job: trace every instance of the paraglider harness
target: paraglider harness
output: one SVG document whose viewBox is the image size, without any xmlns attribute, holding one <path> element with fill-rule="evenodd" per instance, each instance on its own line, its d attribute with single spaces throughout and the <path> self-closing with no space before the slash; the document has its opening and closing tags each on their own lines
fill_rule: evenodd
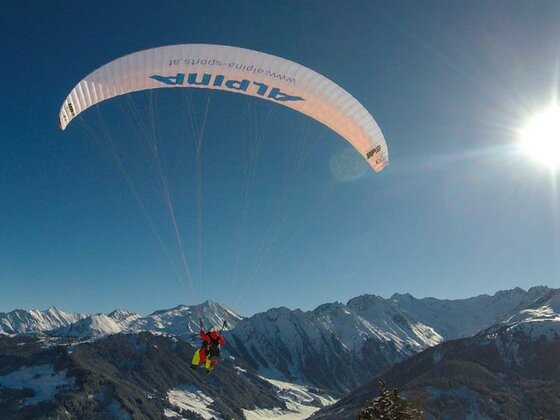
<svg viewBox="0 0 560 420">
<path fill-rule="evenodd" d="M 222 335 L 223 329 L 227 326 L 227 322 L 225 319 L 220 330 L 218 333 L 216 338 L 212 338 L 208 332 L 207 334 L 211 341 L 208 343 L 204 340 L 201 347 L 205 351 L 206 355 L 211 359 L 218 359 L 220 356 L 220 339 Z M 202 319 L 199 319 L 200 323 L 201 330 L 205 331 L 204 330 Z"/>
<path fill-rule="evenodd" d="M 213 358 L 219 358 L 220 356 L 220 345 L 219 340 L 220 336 L 218 335 L 219 336 L 215 339 L 211 337 L 211 342 L 207 345 L 208 357 Z"/>
</svg>

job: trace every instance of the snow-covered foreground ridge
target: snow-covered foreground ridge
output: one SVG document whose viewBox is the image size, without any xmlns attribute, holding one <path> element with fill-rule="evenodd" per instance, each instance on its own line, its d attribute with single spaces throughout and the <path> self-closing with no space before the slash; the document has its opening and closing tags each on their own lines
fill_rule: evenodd
<svg viewBox="0 0 560 420">
<path fill-rule="evenodd" d="M 272 386 L 272 391 L 277 394 L 283 406 L 249 409 L 243 409 L 243 415 L 246 420 L 280 419 L 287 420 L 294 420 L 307 418 L 320 409 L 337 401 L 330 397 L 318 394 L 309 387 L 261 377 L 260 378 Z M 184 384 L 168 391 L 167 398 L 172 407 L 165 410 L 165 416 L 169 418 L 182 418 L 181 413 L 185 411 L 195 412 L 204 419 L 220 419 L 227 418 L 212 408 L 214 400 L 194 385 Z M 237 375 L 243 375 L 248 374 L 244 369 L 236 368 Z"/>
<path fill-rule="evenodd" d="M 245 369 L 237 366 L 226 357 L 209 376 L 204 369 L 192 370 L 189 364 L 194 348 L 187 342 L 170 335 L 157 335 L 145 332 L 136 334 L 115 334 L 96 340 L 55 340 L 40 336 L 0 337 L 0 418 L 144 418 L 148 419 L 211 418 L 237 419 L 250 418 L 270 418 L 301 419 L 335 401 L 325 392 L 312 387 L 293 384 L 263 377 L 249 367 Z"/>
</svg>

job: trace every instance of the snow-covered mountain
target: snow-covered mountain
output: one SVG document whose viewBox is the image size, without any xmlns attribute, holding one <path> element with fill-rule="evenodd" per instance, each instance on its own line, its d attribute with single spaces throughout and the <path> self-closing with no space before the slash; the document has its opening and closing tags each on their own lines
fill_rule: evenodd
<svg viewBox="0 0 560 420">
<path fill-rule="evenodd" d="M 355 314 L 371 323 L 379 330 L 389 333 L 390 339 L 400 343 L 400 347 L 416 352 L 430 346 L 435 345 L 443 341 L 443 337 L 431 327 L 413 318 L 398 308 L 393 305 L 391 301 L 382 298 L 378 296 L 368 295 L 364 295 L 348 300 L 347 308 Z"/>
<path fill-rule="evenodd" d="M 107 315 L 110 318 L 119 326 L 121 330 L 127 329 L 130 324 L 135 321 L 141 317 L 140 315 L 134 312 L 123 310 L 118 309 L 113 311 Z"/>
<path fill-rule="evenodd" d="M 461 418 L 502 419 L 557 418 L 560 411 L 560 290 L 550 290 L 547 294 L 510 317 L 472 337 L 447 341 L 437 346 L 429 348 L 382 373 L 333 405 L 318 412 L 312 417 L 318 419 L 354 419 L 358 410 L 376 395 L 378 383 L 381 379 L 390 386 L 404 390 L 404 396 L 421 396 L 422 406 L 427 418 Z"/>
<path fill-rule="evenodd" d="M 228 325 L 225 330 L 234 327 L 242 318 L 229 308 L 223 305 L 211 301 L 207 301 L 201 304 L 189 306 L 181 305 L 173 308 L 157 311 L 143 318 L 137 313 L 121 310 L 116 310 L 107 315 L 103 314 L 98 314 L 86 317 L 70 325 L 50 331 L 50 335 L 60 337 L 93 338 L 123 332 L 135 332 L 148 331 L 154 333 L 162 333 L 185 337 L 198 333 L 201 319 L 206 328 L 213 326 L 220 330 L 225 319 Z"/>
<path fill-rule="evenodd" d="M 237 314 L 232 310 L 226 306 L 212 301 L 206 301 L 201 304 L 188 306 L 182 305 L 169 309 L 157 311 L 146 317 L 142 317 L 130 322 L 127 328 L 130 331 L 148 331 L 160 333 L 166 333 L 181 336 L 185 336 L 198 333 L 200 326 L 199 320 L 201 319 L 206 329 L 212 326 L 219 330 L 222 328 L 224 320 L 228 325 L 224 330 L 232 329 L 243 317 Z"/>
<path fill-rule="evenodd" d="M 61 337 L 88 338 L 94 338 L 107 335 L 121 333 L 124 329 L 122 325 L 109 316 L 104 314 L 97 314 L 87 317 L 67 326 L 59 328 L 50 332 L 50 335 Z"/>
<path fill-rule="evenodd" d="M 551 340 L 560 340 L 560 290 L 551 290 L 548 294 L 501 322 L 478 334 L 480 336 L 495 340 L 498 344 L 505 339 L 516 340 L 520 337 L 535 341 L 544 339 Z"/>
<path fill-rule="evenodd" d="M 463 300 L 440 300 L 433 298 L 417 299 L 409 295 L 394 295 L 388 299 L 372 295 L 363 295 L 349 300 L 346 305 L 341 303 L 325 304 L 310 312 L 292 311 L 285 308 L 277 308 L 244 320 L 232 331 L 229 349 L 234 356 L 250 361 L 263 375 L 300 383 L 308 383 L 335 392 L 344 392 L 395 364 L 429 347 L 435 346 L 447 339 L 473 335 L 495 324 L 503 322 L 526 308 L 539 302 L 551 293 L 551 289 L 544 287 L 535 287 L 526 292 L 518 288 L 497 293 L 493 296 L 483 295 Z"/>
<path fill-rule="evenodd" d="M 230 342 L 228 351 L 257 368 L 265 376 L 301 383 L 309 383 L 320 388 L 341 392 L 346 391 L 397 362 L 427 347 L 437 344 L 443 340 L 433 329 L 394 311 L 391 305 L 381 298 L 364 297 L 353 300 L 346 305 L 340 303 L 324 304 L 312 311 L 306 312 L 299 310 L 292 311 L 286 308 L 278 308 L 256 315 L 241 322 L 227 336 Z"/>
<path fill-rule="evenodd" d="M 416 351 L 441 341 L 473 335 L 495 324 L 509 319 L 547 296 L 553 290 L 547 287 L 539 286 L 525 291 L 519 288 L 497 292 L 494 296 L 482 295 L 466 299 L 450 300 L 443 300 L 432 298 L 417 299 L 409 294 L 395 294 L 388 299 L 373 295 L 362 295 L 348 301 L 342 315 L 347 311 L 368 321 L 374 328 L 393 339 L 399 348 L 407 348 Z M 176 307 L 157 311 L 144 317 L 130 311 L 116 310 L 106 315 L 110 320 L 94 315 L 97 319 L 88 322 L 92 325 L 97 325 L 99 334 L 109 334 L 119 331 L 148 331 L 181 335 L 195 334 L 199 328 L 199 319 L 202 319 L 206 327 L 213 326 L 220 328 L 223 320 L 227 320 L 230 330 L 243 318 L 227 307 L 215 302 L 207 301 L 198 305 L 180 305 Z M 33 310 L 17 310 L 7 313 L 0 313 L 0 333 L 15 334 L 52 331 L 67 326 L 88 317 L 86 314 L 66 313 L 52 307 L 45 311 Z M 318 316 L 328 308 L 333 308 L 340 304 L 323 304 L 314 311 Z M 79 328 L 85 328 L 86 322 Z"/>
<path fill-rule="evenodd" d="M 485 294 L 467 299 L 447 300 L 442 300 L 430 297 L 418 299 L 409 294 L 394 294 L 389 299 L 396 307 L 413 319 L 431 327 L 446 340 L 471 336 L 501 321 L 506 320 L 518 312 L 545 297 L 551 292 L 550 288 L 543 286 L 537 286 L 525 291 L 519 287 L 511 290 L 500 291 L 491 296 Z"/>
<path fill-rule="evenodd" d="M 147 374 L 154 383 L 165 384 L 152 411 L 180 416 L 195 413 L 201 416 L 231 415 L 227 407 L 237 407 L 235 413 L 249 418 L 263 418 L 284 415 L 288 418 L 301 418 L 340 397 L 347 391 L 376 378 L 373 382 L 317 415 L 326 418 L 353 418 L 356 409 L 375 393 L 377 379 L 383 378 L 411 393 L 418 391 L 427 396 L 427 406 L 435 418 L 455 418 L 458 413 L 467 410 L 476 418 L 495 417 L 497 412 L 504 412 L 515 417 L 516 410 L 527 415 L 538 404 L 550 405 L 548 413 L 560 408 L 560 351 L 560 290 L 536 287 L 526 291 L 516 289 L 459 300 L 417 299 L 409 295 L 394 295 L 388 299 L 371 295 L 358 296 L 344 303 L 326 303 L 311 311 L 275 308 L 244 319 L 225 306 L 212 302 L 157 311 L 145 317 L 122 310 L 88 316 L 76 316 L 76 321 L 49 331 L 53 337 L 78 337 L 66 351 L 63 347 L 68 340 L 41 338 L 37 351 L 46 346 L 56 346 L 75 360 L 81 368 L 104 372 L 105 361 L 110 360 L 120 372 L 143 383 Z M 187 369 L 193 348 L 177 347 L 174 343 L 188 344 L 169 335 L 196 338 L 200 317 L 207 326 L 219 327 L 225 318 L 232 329 L 224 332 L 227 342 L 221 364 L 230 366 L 207 384 L 182 371 Z M 120 406 L 104 394 L 111 390 L 99 390 L 99 404 L 109 411 L 118 406 L 121 414 L 135 414 L 134 404 Z M 163 363 L 169 361 L 163 383 L 157 370 L 151 367 L 140 376 L 135 375 L 142 363 Z M 10 366 L 4 373 L 12 382 L 34 372 L 13 370 Z M 542 386 L 550 399 L 534 396 Z M 33 338 L 16 336 L 0 340 L 29 340 Z M 11 346 L 14 355 L 20 351 L 19 343 Z M 31 317 L 27 311 L 20 311 L 19 318 Z M 134 401 L 146 393 L 134 391 Z M 26 332 L 25 326 L 37 325 L 21 323 L 20 332 Z M 135 362 L 124 361 L 134 352 Z M 106 336 L 107 340 L 81 340 Z M 57 373 L 52 381 L 61 381 L 62 375 Z M 30 388 L 34 386 L 34 376 L 29 376 Z M 451 340 L 468 334 L 472 337 Z M 69 383 L 71 393 L 76 382 Z M 48 372 L 40 365 L 37 370 Z M 13 398 L 25 397 L 16 393 Z"/>
<path fill-rule="evenodd" d="M 213 326 L 219 328 L 225 319 L 229 324 L 225 335 L 229 342 L 226 348 L 232 356 L 255 367 L 265 376 L 304 384 L 309 383 L 333 392 L 344 392 L 393 365 L 427 348 L 438 344 L 447 339 L 473 335 L 491 326 L 519 317 L 545 313 L 538 304 L 552 292 L 548 287 L 535 287 L 526 292 L 519 288 L 499 292 L 492 296 L 485 295 L 459 300 L 441 300 L 433 298 L 416 299 L 410 295 L 394 295 L 388 299 L 372 295 L 362 295 L 349 300 L 346 304 L 338 303 L 323 304 L 312 311 L 290 310 L 286 308 L 277 308 L 244 319 L 226 306 L 210 301 L 198 305 L 180 306 L 155 312 L 144 317 L 132 312 L 116 310 L 108 314 L 98 314 L 86 317 L 82 315 L 72 324 L 66 316 L 67 323 L 50 331 L 49 335 L 59 337 L 92 338 L 125 332 L 147 331 L 174 335 L 189 339 L 195 345 L 200 318 L 206 327 Z M 48 312 L 61 313 L 52 308 Z M 21 326 L 19 331 L 28 332 Z M 49 328 L 45 323 L 43 331 Z"/>
<path fill-rule="evenodd" d="M 9 334 L 19 334 L 45 332 L 58 328 L 72 324 L 87 316 L 81 313 L 67 313 L 59 310 L 53 307 L 51 307 L 44 311 L 35 309 L 29 310 L 16 310 L 5 313 L 0 313 L 0 333 Z"/>
</svg>

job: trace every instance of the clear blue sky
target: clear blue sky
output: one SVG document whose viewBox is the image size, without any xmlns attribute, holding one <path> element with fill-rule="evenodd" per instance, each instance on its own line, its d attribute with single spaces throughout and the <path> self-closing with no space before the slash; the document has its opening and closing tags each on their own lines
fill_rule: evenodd
<svg viewBox="0 0 560 420">
<path fill-rule="evenodd" d="M 540 284 L 557 287 L 560 276 L 560 178 L 515 152 L 516 134 L 529 114 L 548 105 L 559 92 L 560 32 L 560 2 L 482 1 L 135 1 L 57 2 L 4 0 L 0 22 L 0 311 L 55 305 L 65 311 L 106 312 L 118 307 L 142 312 L 210 299 L 228 304 L 244 316 L 275 306 L 310 309 L 324 302 L 342 301 L 365 292 L 389 297 L 393 292 L 409 292 L 418 297 L 460 298 L 517 286 L 526 288 Z M 141 49 L 180 43 L 216 43 L 255 49 L 293 60 L 322 73 L 349 91 L 373 114 L 387 140 L 392 165 L 379 175 L 367 170 L 367 163 L 357 160 L 357 179 L 341 180 L 333 174 L 329 163 L 351 150 L 345 141 L 318 123 L 281 107 L 225 93 L 195 93 L 193 115 L 200 123 L 207 99 L 210 103 L 201 160 L 193 158 L 192 140 L 181 126 L 183 93 L 153 95 L 157 108 L 152 115 L 144 110 L 149 94 L 134 95 L 133 101 L 145 116 L 154 115 L 165 149 L 165 170 L 196 295 L 192 294 L 181 268 L 181 258 L 148 155 L 141 153 L 126 101 L 115 99 L 99 106 L 86 112 L 63 133 L 57 124 L 59 106 L 72 87 L 87 74 L 110 60 Z M 106 138 L 97 143 L 84 131 L 85 124 L 97 130 L 107 124 L 146 211 L 145 215 L 109 155 Z M 248 204 L 242 199 L 247 183 L 247 143 L 255 139 L 249 127 L 256 121 L 262 147 Z M 283 182 L 293 163 L 302 165 L 289 184 Z M 149 217 L 160 236 L 163 248 L 148 225 Z M 202 200 L 197 191 L 202 178 Z M 286 215 L 281 224 L 274 215 Z"/>
</svg>

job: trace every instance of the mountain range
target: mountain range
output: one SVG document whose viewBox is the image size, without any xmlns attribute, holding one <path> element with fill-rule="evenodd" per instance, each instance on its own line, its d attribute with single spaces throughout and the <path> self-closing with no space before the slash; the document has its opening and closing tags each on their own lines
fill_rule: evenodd
<svg viewBox="0 0 560 420">
<path fill-rule="evenodd" d="M 231 327 L 243 318 L 225 306 L 211 301 L 207 301 L 199 305 L 188 306 L 182 305 L 168 309 L 156 311 L 149 315 L 144 317 L 134 312 L 118 309 L 106 314 L 100 313 L 92 315 L 67 313 L 52 307 L 44 311 L 36 310 L 16 310 L 5 313 L 0 313 L 0 334 L 10 335 L 36 333 L 47 333 L 52 336 L 60 337 L 95 338 L 127 331 L 131 332 L 150 331 L 156 333 L 165 333 L 180 336 L 186 336 L 199 332 L 201 319 L 206 327 L 213 326 L 220 328 L 224 320 Z"/>
<path fill-rule="evenodd" d="M 403 390 L 404 395 L 420 399 L 428 419 L 560 419 L 560 290 L 549 290 L 546 294 L 507 319 L 471 337 L 447 341 L 437 346 L 428 349 L 392 367 L 356 389 L 336 403 L 314 414 L 313 419 L 339 419 L 354 418 L 361 407 L 377 395 L 377 388 L 380 381 Z"/>
<path fill-rule="evenodd" d="M 53 330 L 60 327 L 70 325 L 88 316 L 81 313 L 77 314 L 64 312 L 52 307 L 44 311 L 36 310 L 16 310 L 6 313 L 0 313 L 0 334 L 20 334 L 42 332 Z"/>
<path fill-rule="evenodd" d="M 240 380 L 248 376 L 253 384 L 258 383 L 254 398 L 269 401 L 251 404 L 247 399 L 233 407 L 246 418 L 264 418 L 280 413 L 300 413 L 301 419 L 339 398 L 338 402 L 315 413 L 319 418 L 354 418 L 357 409 L 376 393 L 376 381 L 383 379 L 413 395 L 422 394 L 430 411 L 437 418 L 453 418 L 470 404 L 480 411 L 470 410 L 475 413 L 490 415 L 509 400 L 493 395 L 495 382 L 490 382 L 488 393 L 475 392 L 477 380 L 472 383 L 454 377 L 445 382 L 438 370 L 466 369 L 466 362 L 488 369 L 502 369 L 500 386 L 513 383 L 508 375 L 533 381 L 543 379 L 533 372 L 537 365 L 528 363 L 538 343 L 557 343 L 559 337 L 560 305 L 557 290 L 539 286 L 525 291 L 519 288 L 462 300 L 418 299 L 408 294 L 396 294 L 387 299 L 372 295 L 362 295 L 343 303 L 326 303 L 311 311 L 276 308 L 245 318 L 223 305 L 208 301 L 198 305 L 182 305 L 143 316 L 129 311 L 116 310 L 108 314 L 68 314 L 53 308 L 43 311 L 14 311 L 0 314 L 0 332 L 7 336 L 5 340 L 22 340 L 22 334 L 31 334 L 51 346 L 64 346 L 68 349 L 84 346 L 102 346 L 105 340 L 116 340 L 120 337 L 160 336 L 166 346 L 178 336 L 187 344 L 197 345 L 196 335 L 202 318 L 204 325 L 220 327 L 225 319 L 228 325 L 224 332 L 226 340 L 222 367 Z M 173 395 L 216 395 L 198 382 L 192 382 L 189 376 L 176 383 L 168 383 L 163 398 L 166 408 L 171 413 L 169 392 L 175 390 Z M 218 403 L 208 403 L 201 397 L 198 405 L 189 409 L 204 417 L 208 407 L 218 407 Z M 463 401 L 461 408 L 453 411 L 436 396 L 445 396 Z M 280 400 L 269 397 L 279 392 L 266 393 L 280 385 L 286 398 Z M 489 409 L 481 401 L 490 394 L 499 401 Z M 129 338 L 127 352 L 141 352 L 143 347 L 129 344 L 136 339 Z M 495 353 L 486 360 L 481 356 L 473 362 L 468 355 L 486 355 L 490 351 Z M 5 375 L 14 373 L 0 368 L 0 386 Z M 523 409 L 529 413 L 535 404 L 528 402 Z M 250 385 L 235 382 L 241 389 Z M 0 388 L 0 409 L 4 399 Z M 215 412 L 226 413 L 222 406 Z M 112 392 L 120 386 L 117 380 Z M 235 385 L 229 392 L 235 394 Z"/>
</svg>

